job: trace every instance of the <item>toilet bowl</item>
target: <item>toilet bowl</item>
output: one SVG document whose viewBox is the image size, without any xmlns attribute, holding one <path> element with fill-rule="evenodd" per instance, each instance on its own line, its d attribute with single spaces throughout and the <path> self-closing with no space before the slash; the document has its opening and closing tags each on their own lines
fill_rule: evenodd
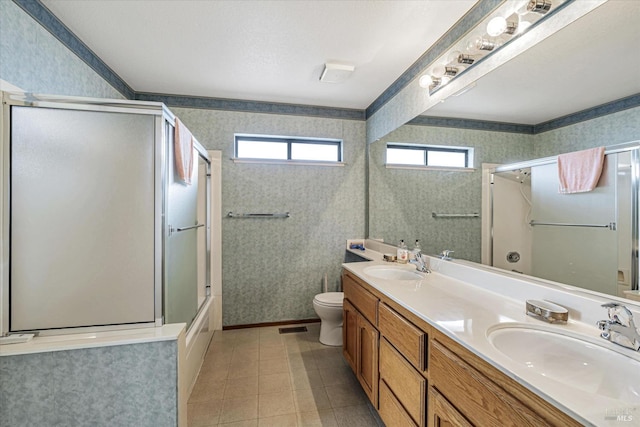
<svg viewBox="0 0 640 427">
<path fill-rule="evenodd" d="M 324 345 L 333 346 L 342 346 L 343 304 L 344 292 L 325 292 L 315 296 L 313 300 L 313 306 L 315 311 L 321 320 L 321 324 L 319 341 Z"/>
</svg>

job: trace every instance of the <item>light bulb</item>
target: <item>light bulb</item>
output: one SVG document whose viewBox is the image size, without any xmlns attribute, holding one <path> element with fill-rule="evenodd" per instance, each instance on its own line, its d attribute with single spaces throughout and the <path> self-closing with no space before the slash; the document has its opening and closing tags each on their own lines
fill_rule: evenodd
<svg viewBox="0 0 640 427">
<path fill-rule="evenodd" d="M 432 75 L 437 78 L 440 78 L 444 76 L 446 72 L 446 67 L 443 65 L 439 65 L 441 64 L 434 66 L 432 70 Z"/>
<path fill-rule="evenodd" d="M 447 76 L 444 76 L 441 78 L 440 85 L 445 85 L 451 81 L 451 77 Z"/>
<path fill-rule="evenodd" d="M 419 83 L 420 87 L 424 88 L 428 88 L 433 84 L 433 80 L 430 75 L 426 74 L 422 76 L 421 76 L 419 80 Z"/>
<path fill-rule="evenodd" d="M 495 37 L 499 36 L 505 32 L 507 28 L 507 20 L 503 17 L 499 16 L 494 18 L 490 20 L 487 26 L 487 32 L 489 36 Z"/>
<path fill-rule="evenodd" d="M 462 54 L 460 51 L 456 50 L 454 51 L 452 51 L 448 56 L 448 63 L 455 62 L 455 63 L 459 62 L 458 59 L 461 54 Z"/>
</svg>

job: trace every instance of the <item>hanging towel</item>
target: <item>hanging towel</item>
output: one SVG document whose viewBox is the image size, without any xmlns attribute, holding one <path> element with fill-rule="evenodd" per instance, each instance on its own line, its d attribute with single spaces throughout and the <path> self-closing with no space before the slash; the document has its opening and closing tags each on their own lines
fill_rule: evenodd
<svg viewBox="0 0 640 427">
<path fill-rule="evenodd" d="M 605 148 L 602 147 L 590 149 L 571 153 L 563 154 L 558 156 L 558 173 L 560 182 L 559 193 L 567 194 L 592 191 L 596 186 L 602 173 Z"/>
<path fill-rule="evenodd" d="M 193 137 L 191 133 L 181 121 L 176 117 L 175 122 L 174 149 L 175 165 L 179 180 L 183 181 L 186 185 L 191 185 L 191 178 L 193 167 Z"/>
</svg>

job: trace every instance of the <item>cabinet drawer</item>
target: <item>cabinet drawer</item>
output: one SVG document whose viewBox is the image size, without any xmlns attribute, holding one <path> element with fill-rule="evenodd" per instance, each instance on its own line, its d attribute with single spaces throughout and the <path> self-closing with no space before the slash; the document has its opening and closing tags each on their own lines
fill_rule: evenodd
<svg viewBox="0 0 640 427">
<path fill-rule="evenodd" d="M 521 402 L 513 397 L 451 351 L 438 341 L 432 339 L 430 353 L 430 373 L 431 385 L 437 389 L 447 400 L 451 402 L 460 413 L 474 424 L 482 426 L 511 426 L 515 427 L 548 425 L 548 423 Z"/>
<path fill-rule="evenodd" d="M 429 426 L 438 427 L 473 427 L 435 388 L 431 387 L 430 386 L 428 400 Z"/>
<path fill-rule="evenodd" d="M 426 418 L 426 379 L 415 370 L 403 357 L 385 338 L 380 340 L 380 348 L 379 363 L 380 377 L 388 386 L 388 387 L 415 423 L 419 426 L 424 426 Z"/>
<path fill-rule="evenodd" d="M 342 278 L 343 280 L 343 289 L 345 298 L 349 300 L 372 325 L 377 326 L 377 316 L 378 298 L 366 290 L 355 281 L 352 277 L 347 274 L 343 274 Z"/>
<path fill-rule="evenodd" d="M 427 368 L 427 334 L 412 324 L 390 307 L 383 303 L 380 303 L 378 317 L 378 327 L 381 334 L 391 342 L 420 372 L 425 372 Z"/>
<path fill-rule="evenodd" d="M 379 413 L 386 427 L 417 427 L 417 426 L 401 405 L 383 380 L 381 380 L 379 387 Z"/>
</svg>

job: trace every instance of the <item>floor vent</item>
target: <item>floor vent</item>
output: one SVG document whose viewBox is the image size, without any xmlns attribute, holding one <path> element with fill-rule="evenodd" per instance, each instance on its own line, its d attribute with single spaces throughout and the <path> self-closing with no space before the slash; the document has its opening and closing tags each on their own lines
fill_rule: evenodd
<svg viewBox="0 0 640 427">
<path fill-rule="evenodd" d="M 279 328 L 279 333 L 282 334 L 294 333 L 307 332 L 307 330 L 306 326 L 302 326 L 300 327 L 291 327 Z"/>
</svg>

